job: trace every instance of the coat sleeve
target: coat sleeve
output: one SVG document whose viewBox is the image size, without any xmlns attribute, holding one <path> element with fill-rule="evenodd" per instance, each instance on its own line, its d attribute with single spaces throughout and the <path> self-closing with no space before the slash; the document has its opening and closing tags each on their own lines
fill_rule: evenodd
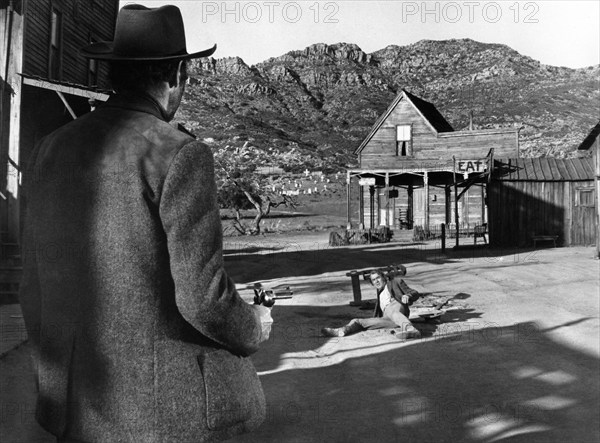
<svg viewBox="0 0 600 443">
<path fill-rule="evenodd" d="M 412 305 L 420 296 L 419 292 L 414 289 L 410 288 L 404 281 L 404 280 L 399 278 L 395 278 L 393 284 L 393 289 L 394 293 L 398 295 L 398 298 L 401 298 L 402 295 L 409 295 L 409 301 L 408 305 Z"/>
<path fill-rule="evenodd" d="M 261 326 L 257 311 L 249 304 L 242 300 L 225 271 L 222 250 L 222 229 L 216 195 L 213 157 L 208 147 L 198 142 L 191 142 L 181 148 L 172 161 L 164 181 L 159 208 L 161 220 L 166 233 L 170 260 L 171 271 L 175 286 L 176 302 L 179 310 L 185 320 L 201 333 L 235 353 L 245 356 L 257 351 L 261 336 Z"/>
</svg>

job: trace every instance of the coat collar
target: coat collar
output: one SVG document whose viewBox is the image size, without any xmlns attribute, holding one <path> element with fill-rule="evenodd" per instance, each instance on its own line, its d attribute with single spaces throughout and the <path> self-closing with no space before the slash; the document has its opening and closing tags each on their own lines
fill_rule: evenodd
<svg viewBox="0 0 600 443">
<path fill-rule="evenodd" d="M 167 122 L 163 109 L 155 99 L 148 95 L 120 94 L 114 94 L 100 107 L 113 107 L 143 112 L 153 115 L 161 120 Z"/>
</svg>

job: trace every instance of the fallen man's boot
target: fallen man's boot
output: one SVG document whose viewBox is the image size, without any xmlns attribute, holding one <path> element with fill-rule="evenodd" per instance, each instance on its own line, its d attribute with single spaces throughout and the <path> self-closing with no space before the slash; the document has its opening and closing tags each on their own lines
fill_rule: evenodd
<svg viewBox="0 0 600 443">
<path fill-rule="evenodd" d="M 323 336 L 332 337 L 340 337 L 345 335 L 345 327 L 337 328 L 328 328 L 326 327 L 321 330 L 321 332 Z"/>
<path fill-rule="evenodd" d="M 321 331 L 324 336 L 335 337 L 340 337 L 349 335 L 363 330 L 364 329 L 358 321 L 352 319 L 346 326 L 338 328 L 323 328 Z"/>
<path fill-rule="evenodd" d="M 419 330 L 411 326 L 405 330 L 398 329 L 394 329 L 390 331 L 391 333 L 396 335 L 397 338 L 402 340 L 409 339 L 416 339 L 421 338 L 421 334 Z"/>
</svg>

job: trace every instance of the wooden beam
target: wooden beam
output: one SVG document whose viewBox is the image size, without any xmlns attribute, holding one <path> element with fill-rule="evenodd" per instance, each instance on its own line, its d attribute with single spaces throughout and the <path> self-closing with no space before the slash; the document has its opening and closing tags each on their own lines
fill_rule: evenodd
<svg viewBox="0 0 600 443">
<path fill-rule="evenodd" d="M 77 115 L 76 115 L 64 96 L 61 91 L 56 91 L 57 94 L 62 101 L 64 105 L 74 120 L 77 119 Z"/>
<path fill-rule="evenodd" d="M 28 77 L 28 76 L 21 74 L 23 78 L 23 83 L 27 85 L 55 91 L 77 96 L 104 101 L 108 100 L 109 96 L 108 94 L 94 91 L 88 90 L 81 86 L 77 85 L 69 85 L 63 84 L 49 80 Z"/>
</svg>

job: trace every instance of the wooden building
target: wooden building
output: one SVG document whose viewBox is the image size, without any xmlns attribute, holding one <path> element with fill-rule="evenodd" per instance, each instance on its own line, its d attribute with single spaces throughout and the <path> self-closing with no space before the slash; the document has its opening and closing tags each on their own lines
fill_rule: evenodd
<svg viewBox="0 0 600 443">
<path fill-rule="evenodd" d="M 596 222 L 596 256 L 600 259 L 600 121 L 599 121 L 577 149 L 581 153 L 591 152 L 591 156 L 594 167 L 594 177 L 596 209 L 595 224 Z"/>
<path fill-rule="evenodd" d="M 112 40 L 119 4 L 119 0 L 0 0 L 0 21 L 2 30 L 0 40 L 0 154 L 2 165 L 0 169 L 0 240 L 3 258 L 17 253 L 19 229 L 19 189 L 21 166 L 38 140 L 75 117 L 90 110 L 90 99 L 105 100 L 109 97 L 103 90 L 108 87 L 106 66 L 87 60 L 79 54 L 79 49 L 92 41 Z"/>
<path fill-rule="evenodd" d="M 403 90 L 374 124 L 370 132 L 355 151 L 359 161 L 359 168 L 349 170 L 347 174 L 348 188 L 348 224 L 352 223 L 350 203 L 351 180 L 357 179 L 360 187 L 360 202 L 358 210 L 358 222 L 366 228 L 381 226 L 410 229 L 418 225 L 427 230 L 442 223 L 452 223 L 458 226 L 468 224 L 473 226 L 487 222 L 485 202 L 486 187 L 493 156 L 508 157 L 518 157 L 518 128 L 455 131 L 434 105 Z"/>
<path fill-rule="evenodd" d="M 556 244 L 562 246 L 587 245 L 596 245 L 597 225 L 597 218 L 593 160 L 589 158 L 556 159 L 547 158 L 527 158 L 504 160 L 496 160 L 488 193 L 489 227 L 490 244 L 496 246 L 513 246 L 518 247 L 531 246 L 535 237 L 543 236 L 547 238 L 556 237 Z"/>
</svg>

